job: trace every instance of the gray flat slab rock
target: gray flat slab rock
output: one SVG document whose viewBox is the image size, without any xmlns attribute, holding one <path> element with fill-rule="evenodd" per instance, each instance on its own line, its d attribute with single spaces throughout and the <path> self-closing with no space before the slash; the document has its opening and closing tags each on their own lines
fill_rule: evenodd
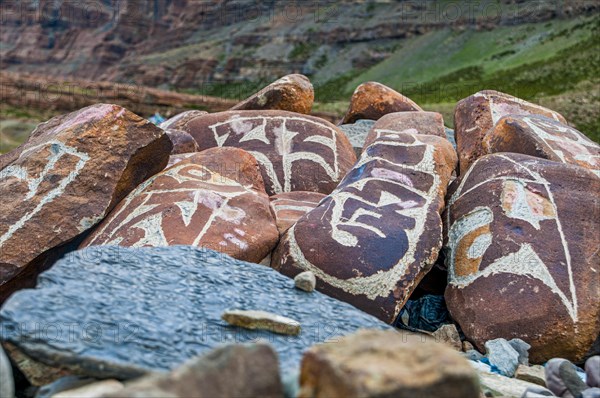
<svg viewBox="0 0 600 398">
<path fill-rule="evenodd" d="M 350 305 L 316 292 L 308 293 L 294 288 L 294 281 L 267 267 L 237 260 L 218 252 L 186 246 L 136 249 L 119 247 L 99 246 L 69 254 L 40 276 L 37 288 L 18 291 L 5 304 L 0 312 L 1 337 L 32 357 L 50 365 L 62 365 L 80 374 L 103 378 L 129 379 L 150 371 L 164 371 L 172 369 L 186 360 L 222 344 L 232 342 L 242 343 L 264 339 L 278 351 L 281 369 L 298 366 L 303 351 L 311 345 L 364 328 L 389 329 L 386 324 Z M 302 332 L 296 336 L 281 335 L 266 331 L 244 329 L 228 325 L 220 316 L 224 311 L 232 308 L 243 310 L 265 310 L 297 320 L 301 324 Z"/>
<path fill-rule="evenodd" d="M 355 123 L 347 124 L 343 124 L 338 126 L 346 135 L 355 150 L 359 150 L 357 156 L 359 156 L 365 142 L 365 140 L 370 130 L 376 122 L 375 120 L 359 119 Z"/>
</svg>

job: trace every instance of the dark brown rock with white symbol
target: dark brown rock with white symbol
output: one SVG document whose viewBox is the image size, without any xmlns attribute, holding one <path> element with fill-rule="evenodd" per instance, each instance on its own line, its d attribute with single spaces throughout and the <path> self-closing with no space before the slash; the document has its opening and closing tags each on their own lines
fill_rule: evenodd
<svg viewBox="0 0 600 398">
<path fill-rule="evenodd" d="M 270 205 L 276 220 L 278 230 L 281 235 L 302 216 L 316 207 L 318 204 L 326 195 L 314 192 L 300 191 L 296 191 L 294 192 L 289 192 L 276 195 L 270 197 Z"/>
<path fill-rule="evenodd" d="M 397 112 L 416 111 L 422 111 L 422 108 L 409 98 L 382 84 L 375 82 L 367 82 L 358 86 L 351 97 L 349 108 L 340 124 L 354 123 L 357 119 L 364 119 L 377 120 L 386 114 Z"/>
<path fill-rule="evenodd" d="M 441 247 L 442 231 L 440 212 L 443 207 L 446 187 L 457 160 L 451 144 L 445 139 L 428 135 L 398 133 L 393 136 L 380 138 L 367 148 L 358 162 L 333 193 L 321 201 L 319 206 L 302 217 L 283 236 L 273 256 L 271 266 L 283 273 L 292 277 L 305 270 L 313 271 L 317 278 L 317 290 L 347 302 L 387 322 L 393 322 L 408 297 L 434 263 Z"/>
<path fill-rule="evenodd" d="M 498 338 L 519 338 L 531 345 L 530 358 L 533 363 L 540 363 L 556 356 L 576 361 L 581 360 L 600 331 L 600 317 L 598 272 L 600 239 L 600 198 L 591 192 L 600 192 L 600 180 L 590 171 L 580 167 L 519 154 L 504 153 L 484 156 L 476 162 L 460 181 L 449 200 L 446 223 L 449 227 L 446 258 L 450 281 L 445 294 L 450 312 L 468 338 L 482 350 L 486 341 Z"/>
<path fill-rule="evenodd" d="M 462 100 L 457 104 L 454 113 L 455 135 L 459 157 L 460 174 L 463 174 L 476 159 L 487 153 L 482 143 L 485 136 L 503 116 L 512 115 L 541 115 L 566 123 L 565 119 L 561 115 L 554 111 L 507 94 L 491 90 L 484 90 Z"/>
<path fill-rule="evenodd" d="M 231 110 L 280 110 L 307 114 L 311 111 L 314 99 L 314 90 L 312 84 L 306 76 L 299 74 L 289 74 L 277 80 L 245 100 L 231 108 Z"/>
<path fill-rule="evenodd" d="M 211 114 L 194 119 L 186 125 L 186 129 L 197 141 L 201 150 L 209 148 L 233 146 L 246 150 L 255 157 L 260 165 L 266 189 L 269 195 L 293 191 L 306 191 L 330 193 L 356 161 L 356 156 L 346 136 L 334 125 L 322 119 L 290 112 L 267 110 L 263 111 L 230 111 Z"/>
<path fill-rule="evenodd" d="M 3 168 L 0 172 L 0 196 L 2 200 L 0 215 L 0 301 L 12 290 L 23 286 L 13 286 L 8 281 L 19 275 L 30 274 L 32 278 L 45 267 L 45 257 L 54 248 L 70 241 L 98 223 L 125 196 L 145 179 L 164 168 L 171 150 L 171 143 L 163 131 L 142 118 L 117 105 L 99 104 L 68 114 L 56 117 L 38 126 L 25 144 L 0 158 Z"/>
<path fill-rule="evenodd" d="M 215 148 L 194 155 L 161 172 L 140 186 L 120 203 L 114 210 L 83 243 L 82 247 L 94 245 L 118 245 L 132 247 L 187 245 L 206 247 L 228 254 L 235 258 L 256 262 L 261 260 L 276 246 L 278 234 L 256 160 L 245 151 L 235 148 Z"/>
<path fill-rule="evenodd" d="M 386 135 L 392 135 L 399 132 L 415 134 L 424 134 L 438 136 L 442 138 L 446 138 L 445 128 L 443 118 L 441 114 L 436 112 L 395 112 L 383 116 L 373 125 L 365 141 L 364 148 L 368 147 L 376 138 Z"/>
<path fill-rule="evenodd" d="M 486 134 L 483 144 L 488 153 L 507 152 L 525 154 L 560 162 L 578 165 L 590 169 L 600 176 L 600 146 L 578 131 L 567 125 L 547 117 L 534 115 L 512 115 L 501 118 L 492 130 Z"/>
</svg>

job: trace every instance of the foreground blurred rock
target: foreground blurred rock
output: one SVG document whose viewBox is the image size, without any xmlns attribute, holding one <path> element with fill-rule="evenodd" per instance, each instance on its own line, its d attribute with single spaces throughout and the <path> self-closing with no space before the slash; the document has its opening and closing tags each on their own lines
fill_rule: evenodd
<svg viewBox="0 0 600 398">
<path fill-rule="evenodd" d="M 453 350 L 435 342 L 424 344 L 411 344 L 395 331 L 384 331 L 362 330 L 355 334 L 314 346 L 307 351 L 302 359 L 299 397 L 310 398 L 349 397 L 347 398 L 384 397 L 413 398 L 479 398 L 479 385 L 476 372 L 465 359 Z"/>
<path fill-rule="evenodd" d="M 98 223 L 117 203 L 142 182 L 166 166 L 172 146 L 170 140 L 162 130 L 138 116 L 117 105 L 97 104 L 72 113 L 56 117 L 39 125 L 26 142 L 15 150 L 0 157 L 0 196 L 2 200 L 0 215 L 0 302 L 14 290 L 31 284 L 37 274 L 50 265 L 48 259 L 57 255 L 52 250 L 71 241 Z"/>
<path fill-rule="evenodd" d="M 5 398 L 10 398 L 14 397 L 14 382 L 11 365 L 1 346 L 0 347 L 0 397 Z"/>
<path fill-rule="evenodd" d="M 592 192 L 600 192 L 600 179 L 590 171 L 581 167 L 518 154 L 503 153 L 484 156 L 478 160 L 460 180 L 455 182 L 446 212 L 448 233 L 447 262 L 449 274 L 449 283 L 445 295 L 451 315 L 460 325 L 467 338 L 481 349 L 486 341 L 501 337 L 506 339 L 519 338 L 531 345 L 530 356 L 532 363 L 542 363 L 556 356 L 576 361 L 581 361 L 600 332 L 600 317 L 598 272 L 600 237 L 600 198 Z"/>
<path fill-rule="evenodd" d="M 184 398 L 253 397 L 278 398 L 283 397 L 283 389 L 279 374 L 277 355 L 268 344 L 250 344 L 248 345 L 228 345 L 191 360 L 167 374 L 150 375 L 129 383 L 124 389 L 103 396 L 107 398 L 131 398 L 154 397 Z"/>
<path fill-rule="evenodd" d="M 190 358 L 228 342 L 252 342 L 259 338 L 266 339 L 280 355 L 282 369 L 298 366 L 303 350 L 314 344 L 364 328 L 389 329 L 387 325 L 349 305 L 316 292 L 309 294 L 294 287 L 294 281 L 265 266 L 239 261 L 219 252 L 187 246 L 135 249 L 113 246 L 89 247 L 71 254 L 40 275 L 37 288 L 18 291 L 7 301 L 0 312 L 0 326 L 4 332 L 2 338 L 36 360 L 52 366 L 62 366 L 74 373 L 100 378 L 130 379 L 151 371 L 169 370 Z M 231 308 L 246 310 L 267 310 L 299 321 L 303 331 L 297 336 L 286 336 L 264 331 L 244 329 L 230 326 L 221 319 L 221 313 Z M 20 326 L 38 324 L 69 328 L 69 333 L 39 333 L 34 327 L 24 328 Z"/>
</svg>

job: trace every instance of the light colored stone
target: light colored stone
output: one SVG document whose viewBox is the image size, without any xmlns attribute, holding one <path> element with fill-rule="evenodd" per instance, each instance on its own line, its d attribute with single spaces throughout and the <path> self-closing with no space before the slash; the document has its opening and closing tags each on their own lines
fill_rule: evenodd
<svg viewBox="0 0 600 398">
<path fill-rule="evenodd" d="M 419 397 L 452 398 L 479 398 L 479 387 L 475 370 L 455 351 L 443 345 L 434 342 L 419 344 L 406 338 L 403 334 L 396 331 L 386 331 L 362 330 L 357 333 L 314 346 L 305 353 L 301 366 L 300 387 L 300 398 L 360 397 L 385 397 L 410 398 Z"/>
<path fill-rule="evenodd" d="M 466 352 L 475 349 L 474 346 L 468 341 L 466 340 L 462 342 L 462 351 Z"/>
<path fill-rule="evenodd" d="M 12 369 L 10 363 L 1 346 L 0 347 L 0 397 L 5 398 L 12 398 L 14 395 L 14 381 L 12 373 Z"/>
<path fill-rule="evenodd" d="M 295 286 L 300 289 L 305 291 L 310 292 L 314 291 L 316 284 L 316 279 L 315 274 L 310 271 L 302 272 L 294 277 Z"/>
<path fill-rule="evenodd" d="M 529 365 L 529 355 L 528 351 L 531 347 L 531 345 L 521 339 L 517 338 L 514 338 L 507 342 L 518 352 L 519 356 L 519 364 L 524 365 Z"/>
<path fill-rule="evenodd" d="M 52 396 L 52 398 L 99 398 L 122 390 L 124 387 L 122 383 L 114 379 L 110 379 L 86 385 L 75 389 L 60 392 Z"/>
<path fill-rule="evenodd" d="M 241 327 L 248 329 L 258 329 L 271 331 L 278 334 L 297 335 L 301 332 L 301 327 L 300 323 L 292 319 L 272 313 L 264 311 L 252 310 L 227 310 L 222 315 L 222 319 L 231 325 Z"/>
<path fill-rule="evenodd" d="M 500 338 L 485 342 L 486 355 L 491 365 L 496 367 L 502 375 L 509 377 L 513 377 L 519 363 L 519 354 L 505 339 Z"/>
<path fill-rule="evenodd" d="M 545 370 L 543 366 L 539 365 L 528 366 L 524 365 L 519 365 L 515 373 L 515 378 L 536 384 L 546 387 L 545 376 Z"/>
<path fill-rule="evenodd" d="M 458 351 L 462 351 L 462 345 L 458 331 L 454 324 L 445 324 L 435 331 L 433 334 L 437 342 L 442 343 Z"/>
<path fill-rule="evenodd" d="M 479 378 L 482 392 L 487 396 L 492 397 L 500 397 L 521 398 L 523 394 L 528 388 L 539 389 L 539 385 L 525 381 L 513 378 L 509 378 L 495 373 L 491 373 L 483 371 L 479 371 Z"/>
</svg>

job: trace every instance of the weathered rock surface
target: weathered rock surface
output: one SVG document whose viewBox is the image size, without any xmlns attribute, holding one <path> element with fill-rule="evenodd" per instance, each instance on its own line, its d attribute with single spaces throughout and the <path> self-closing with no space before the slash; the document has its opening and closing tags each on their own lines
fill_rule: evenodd
<svg viewBox="0 0 600 398">
<path fill-rule="evenodd" d="M 190 110 L 178 114 L 166 120 L 159 125 L 159 127 L 165 130 L 180 130 L 184 128 L 187 123 L 197 117 L 202 116 L 207 114 L 209 112 L 197 110 Z"/>
<path fill-rule="evenodd" d="M 457 351 L 462 351 L 462 344 L 458 330 L 454 324 L 445 324 L 435 331 L 433 335 L 437 342 L 442 343 L 452 348 Z"/>
<path fill-rule="evenodd" d="M 423 111 L 420 107 L 409 98 L 382 84 L 375 82 L 367 82 L 358 86 L 354 92 L 351 98 L 349 107 L 341 123 L 342 124 L 354 123 L 357 119 L 364 119 L 377 120 L 386 114 L 397 112 L 414 111 Z"/>
<path fill-rule="evenodd" d="M 26 275 L 33 280 L 38 272 L 46 267 L 45 261 L 53 249 L 70 241 L 100 222 L 113 207 L 132 190 L 146 179 L 165 167 L 171 148 L 171 143 L 163 131 L 146 120 L 117 105 L 97 104 L 66 115 L 58 116 L 38 126 L 26 143 L 13 151 L 0 157 L 0 195 L 2 202 L 0 213 L 0 302 L 12 291 L 23 286 L 10 282 L 14 277 Z"/>
<path fill-rule="evenodd" d="M 26 378 L 28 382 L 34 386 L 43 386 L 53 382 L 64 377 L 71 375 L 71 372 L 60 365 L 52 366 L 47 365 L 34 359 L 20 351 L 17 347 L 9 343 L 5 343 L 3 344 L 7 354 L 16 366 Z M 38 328 L 38 333 L 41 333 L 41 327 Z"/>
<path fill-rule="evenodd" d="M 347 302 L 389 323 L 393 322 L 411 293 L 436 260 L 441 244 L 441 219 L 439 213 L 443 207 L 446 187 L 456 163 L 456 154 L 446 139 L 428 135 L 398 133 L 391 137 L 381 137 L 365 150 L 360 160 L 346 176 L 334 193 L 323 199 L 317 207 L 303 216 L 283 235 L 277 248 L 273 253 L 271 266 L 290 277 L 306 270 L 312 271 L 317 278 L 317 290 Z"/>
<path fill-rule="evenodd" d="M 230 111 L 211 114 L 194 119 L 186 125 L 186 129 L 196 140 L 202 150 L 214 147 L 231 146 L 243 149 L 255 156 L 260 165 L 268 195 L 294 191 L 309 191 L 327 194 L 333 191 L 339 182 L 356 161 L 356 156 L 346 136 L 334 125 L 322 119 L 297 113 L 282 111 L 265 110 L 263 111 Z"/>
<path fill-rule="evenodd" d="M 10 398 L 14 397 L 14 382 L 11 365 L 1 346 L 0 347 L 0 397 L 5 397 Z"/>
<path fill-rule="evenodd" d="M 496 367 L 502 376 L 513 377 L 516 370 L 519 364 L 519 353 L 504 339 L 500 338 L 498 339 L 490 340 L 485 343 L 486 357 L 488 358 L 490 365 Z"/>
<path fill-rule="evenodd" d="M 187 245 L 206 247 L 246 261 L 259 262 L 270 253 L 277 243 L 279 236 L 264 188 L 258 164 L 250 154 L 238 148 L 213 148 L 194 155 L 159 173 L 140 186 L 123 200 L 82 244 L 81 248 L 93 245 L 116 245 L 132 247 Z"/>
<path fill-rule="evenodd" d="M 600 177 L 600 146 L 575 129 L 554 119 L 537 115 L 509 115 L 501 118 L 491 130 L 484 137 L 483 145 L 487 153 L 507 152 L 524 154 L 560 162 L 574 164 L 592 170 Z"/>
<path fill-rule="evenodd" d="M 314 99 L 314 90 L 310 81 L 306 76 L 299 74 L 289 74 L 277 80 L 245 100 L 231 108 L 231 110 L 280 110 L 307 114 L 311 111 Z"/>
<path fill-rule="evenodd" d="M 115 393 L 124 389 L 124 387 L 122 383 L 114 379 L 107 379 L 109 380 L 104 380 L 93 383 L 77 388 L 60 392 L 52 396 L 52 398 L 101 398 Z"/>
<path fill-rule="evenodd" d="M 378 331 L 364 330 L 352 335 L 312 347 L 306 352 L 302 361 L 300 382 L 301 388 L 299 396 L 303 398 L 347 397 L 450 398 L 479 398 L 479 386 L 475 370 L 456 351 L 436 343 L 410 345 L 397 331 Z"/>
<path fill-rule="evenodd" d="M 547 389 L 540 390 L 541 387 L 537 384 L 531 383 L 527 381 L 506 377 L 496 373 L 481 371 L 478 372 L 482 391 L 485 396 L 496 397 L 522 398 L 525 391 L 529 389 L 540 391 L 544 391 L 547 395 L 538 395 L 538 397 L 548 396 L 552 397 L 554 395 Z M 526 398 L 535 397 L 535 395 L 527 395 Z"/>
<path fill-rule="evenodd" d="M 521 380 L 540 385 L 541 386 L 546 387 L 545 378 L 545 370 L 543 366 L 537 365 L 529 366 L 523 365 L 519 365 L 515 373 L 515 378 Z"/>
<path fill-rule="evenodd" d="M 454 113 L 455 130 L 457 147 L 459 158 L 460 174 L 464 174 L 473 162 L 486 153 L 483 142 L 485 136 L 503 116 L 512 115 L 541 115 L 552 118 L 562 123 L 566 123 L 565 118 L 556 112 L 513 96 L 493 90 L 484 90 L 464 99 L 457 103 Z"/>
<path fill-rule="evenodd" d="M 5 303 L 0 313 L 0 326 L 4 332 L 2 337 L 38 360 L 50 364 L 61 364 L 80 374 L 101 378 L 126 379 L 139 376 L 148 371 L 170 370 L 193 356 L 204 353 L 226 342 L 252 342 L 259 338 L 267 339 L 277 352 L 283 369 L 298 365 L 303 351 L 311 345 L 364 328 L 390 329 L 387 325 L 349 305 L 315 292 L 308 294 L 295 288 L 292 280 L 267 267 L 235 260 L 221 253 L 187 246 L 137 249 L 104 246 L 88 248 L 71 254 L 58 262 L 48 271 L 40 275 L 37 288 L 18 291 Z M 303 326 L 299 336 L 285 336 L 268 332 L 231 327 L 221 319 L 221 314 L 233 306 L 241 310 L 270 309 L 276 304 L 278 314 L 295 319 Z M 41 334 L 35 324 L 57 326 Z"/>
<path fill-rule="evenodd" d="M 290 318 L 269 312 L 256 310 L 227 310 L 222 314 L 221 318 L 231 325 L 253 330 L 265 330 L 280 334 L 289 335 L 298 335 L 301 331 L 301 327 L 300 323 Z"/>
<path fill-rule="evenodd" d="M 167 374 L 150 375 L 128 383 L 125 389 L 104 396 L 108 398 L 167 397 L 172 398 L 185 398 L 192 397 L 203 398 L 226 397 L 267 397 L 278 398 L 283 396 L 283 389 L 279 375 L 277 355 L 269 345 L 263 343 L 246 345 L 238 344 L 227 345 L 216 349 L 202 356 L 189 361 Z"/>
<path fill-rule="evenodd" d="M 281 235 L 302 216 L 316 207 L 321 200 L 327 196 L 321 193 L 304 191 L 293 191 L 270 196 L 270 206 L 275 217 L 278 230 Z"/>
<path fill-rule="evenodd" d="M 376 121 L 372 120 L 364 119 L 360 119 L 350 124 L 343 124 L 338 126 L 347 136 L 354 150 L 357 157 L 360 157 L 365 141 L 365 140 Z"/>
<path fill-rule="evenodd" d="M 316 278 L 314 274 L 310 271 L 304 271 L 295 276 L 294 279 L 295 287 L 299 289 L 303 290 L 307 292 L 311 292 L 315 290 L 316 286 Z"/>
<path fill-rule="evenodd" d="M 441 114 L 436 112 L 415 112 L 397 112 L 386 114 L 376 121 L 365 140 L 364 144 L 364 148 L 368 147 L 374 140 L 382 136 L 387 136 L 399 133 L 424 134 L 438 136 L 442 138 L 446 138 L 446 133 L 443 118 Z"/>
<path fill-rule="evenodd" d="M 600 318 L 598 272 L 600 236 L 600 198 L 589 192 L 600 192 L 600 180 L 590 171 L 580 167 L 518 154 L 505 153 L 484 156 L 458 181 L 449 200 L 445 220 L 448 229 L 447 262 L 449 274 L 449 283 L 445 295 L 449 310 L 467 337 L 481 349 L 486 341 L 498 338 L 519 338 L 531 345 L 530 358 L 533 363 L 542 363 L 554 357 L 566 358 L 576 362 L 584 357 L 600 330 Z"/>
<path fill-rule="evenodd" d="M 167 129 L 165 131 L 171 142 L 173 147 L 171 154 L 179 154 L 195 152 L 199 152 L 199 147 L 197 143 L 193 137 L 188 133 L 182 130 L 177 130 Z"/>
</svg>

